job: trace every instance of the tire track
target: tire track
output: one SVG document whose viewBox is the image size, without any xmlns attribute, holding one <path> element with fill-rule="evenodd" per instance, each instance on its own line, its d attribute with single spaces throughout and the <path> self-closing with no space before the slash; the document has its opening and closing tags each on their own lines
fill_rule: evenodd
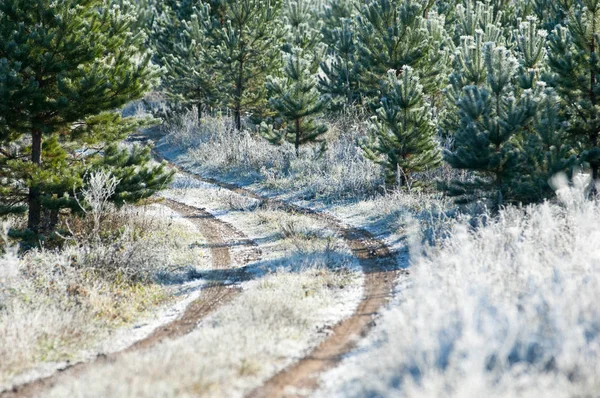
<svg viewBox="0 0 600 398">
<path fill-rule="evenodd" d="M 89 361 L 76 363 L 59 370 L 50 376 L 12 387 L 12 389 L 0 392 L 0 398 L 18 398 L 40 396 L 49 389 L 72 377 L 76 377 L 98 365 L 115 362 L 124 354 L 152 347 L 164 341 L 178 338 L 192 332 L 200 321 L 221 306 L 228 303 L 241 292 L 241 288 L 222 282 L 212 283 L 203 289 L 200 297 L 188 305 L 180 317 L 155 329 L 150 335 L 134 343 L 124 350 L 109 354 L 100 354 Z M 216 276 L 221 275 L 223 279 L 231 279 L 232 275 L 239 279 L 243 279 L 243 269 L 236 268 L 234 273 L 228 271 L 234 265 L 244 265 L 249 262 L 259 260 L 261 255 L 261 251 L 254 242 L 246 237 L 243 233 L 227 223 L 216 218 L 206 211 L 195 207 L 188 206 L 172 200 L 166 200 L 165 205 L 196 225 L 207 241 L 211 252 L 211 260 Z M 229 248 L 231 241 L 246 248 L 239 258 L 233 259 Z"/>
<path fill-rule="evenodd" d="M 283 201 L 263 196 L 242 187 L 212 178 L 206 178 L 186 171 L 180 167 L 169 163 L 178 171 L 202 182 L 211 184 L 259 201 L 262 206 L 280 209 L 287 212 L 305 215 L 326 223 L 331 228 L 337 231 L 347 244 L 358 261 L 365 276 L 363 297 L 354 313 L 334 327 L 330 336 L 307 355 L 269 379 L 265 383 L 248 394 L 247 398 L 284 397 L 299 397 L 306 396 L 317 389 L 320 374 L 336 366 L 345 355 L 355 348 L 360 338 L 365 336 L 374 325 L 373 317 L 385 306 L 391 297 L 394 286 L 399 277 L 408 275 L 407 270 L 400 270 L 388 247 L 380 240 L 364 229 L 346 225 L 332 215 L 299 206 Z M 160 160 L 167 160 L 156 152 L 156 157 Z"/>
</svg>

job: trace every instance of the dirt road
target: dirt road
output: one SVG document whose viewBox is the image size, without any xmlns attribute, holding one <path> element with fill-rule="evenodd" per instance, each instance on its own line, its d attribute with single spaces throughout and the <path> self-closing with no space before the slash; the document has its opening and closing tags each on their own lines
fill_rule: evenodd
<svg viewBox="0 0 600 398">
<path fill-rule="evenodd" d="M 175 339 L 191 332 L 203 318 L 213 312 L 219 307 L 229 302 L 240 292 L 239 288 L 223 281 L 214 283 L 203 289 L 200 297 L 188 305 L 182 315 L 176 319 L 156 329 L 145 338 L 136 342 L 124 350 L 106 355 L 100 354 L 90 361 L 72 364 L 58 371 L 51 376 L 38 379 L 29 383 L 15 386 L 10 390 L 0 393 L 0 398 L 18 398 L 40 396 L 49 389 L 67 379 L 74 377 L 87 371 L 100 364 L 117 361 L 120 356 L 133 351 L 150 348 L 167 339 Z M 194 223 L 205 237 L 210 248 L 213 270 L 223 270 L 224 274 L 233 266 L 239 266 L 259 259 L 261 254 L 256 245 L 243 234 L 232 226 L 214 217 L 204 210 L 169 200 L 164 204 Z M 229 248 L 230 241 L 234 241 L 245 249 L 239 253 L 240 258 L 232 258 Z M 226 274 L 230 277 L 230 272 Z"/>
<path fill-rule="evenodd" d="M 298 397 L 307 396 L 318 387 L 319 375 L 338 364 L 341 359 L 354 348 L 361 337 L 365 336 L 374 324 L 373 318 L 387 303 L 391 297 L 393 289 L 399 277 L 408 275 L 407 271 L 398 269 L 397 263 L 386 245 L 366 230 L 346 225 L 330 214 L 316 211 L 279 200 L 262 196 L 254 192 L 236 185 L 192 174 L 177 166 L 173 166 L 183 173 L 202 182 L 212 184 L 250 198 L 259 200 L 263 206 L 280 209 L 288 212 L 306 215 L 324 222 L 333 230 L 337 231 L 346 242 L 358 260 L 365 276 L 363 296 L 355 312 L 350 316 L 335 326 L 330 336 L 305 357 L 299 360 L 293 365 L 283 370 L 247 395 L 248 398 L 278 397 Z M 156 152 L 157 159 L 164 159 Z"/>
</svg>

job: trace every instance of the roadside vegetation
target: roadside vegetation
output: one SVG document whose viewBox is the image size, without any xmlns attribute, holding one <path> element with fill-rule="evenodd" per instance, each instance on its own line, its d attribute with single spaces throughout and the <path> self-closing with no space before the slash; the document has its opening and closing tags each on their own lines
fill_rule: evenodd
<svg viewBox="0 0 600 398">
<path fill-rule="evenodd" d="M 486 213 L 476 220 L 481 226 L 474 230 L 468 219 L 451 225 L 445 238 L 433 246 L 420 246 L 416 240 L 412 252 L 411 279 L 399 287 L 395 302 L 382 316 L 381 325 L 356 354 L 348 357 L 338 369 L 322 376 L 325 387 L 318 397 L 435 396 L 494 396 L 592 396 L 599 386 L 599 313 L 594 299 L 600 289 L 600 268 L 598 247 L 589 243 L 599 240 L 600 203 L 586 199 L 589 178 L 585 178 L 570 188 L 565 179 L 555 181 L 559 201 L 521 208 L 510 207 L 502 210 L 495 218 Z"/>
<path fill-rule="evenodd" d="M 192 228 L 161 205 L 149 203 L 138 207 L 128 206 L 118 209 L 109 203 L 102 203 L 102 199 L 110 195 L 112 177 L 105 172 L 90 176 L 94 183 L 83 196 L 85 201 L 92 204 L 86 221 L 76 217 L 64 219 L 59 229 L 68 231 L 69 237 L 60 246 L 33 249 L 21 254 L 16 244 L 8 236 L 10 223 L 3 223 L 3 254 L 0 260 L 0 337 L 3 342 L 1 352 L 4 359 L 0 366 L 0 385 L 5 387 L 14 376 L 33 371 L 42 363 L 57 364 L 85 359 L 103 344 L 112 349 L 105 341 L 117 329 L 130 327 L 144 318 L 151 318 L 157 309 L 171 302 L 181 283 L 187 281 L 196 270 L 206 268 L 209 264 L 206 249 L 202 249 L 202 237 Z"/>
</svg>

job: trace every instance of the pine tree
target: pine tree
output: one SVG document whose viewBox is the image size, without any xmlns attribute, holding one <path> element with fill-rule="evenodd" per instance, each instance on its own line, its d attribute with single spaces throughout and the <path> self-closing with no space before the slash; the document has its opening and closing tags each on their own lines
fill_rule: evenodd
<svg viewBox="0 0 600 398">
<path fill-rule="evenodd" d="M 218 89 L 219 77 L 206 51 L 214 44 L 212 33 L 223 25 L 224 0 L 140 0 L 136 9 L 140 20 L 145 22 L 144 30 L 148 35 L 147 45 L 153 50 L 152 62 L 163 67 L 164 71 L 160 89 L 170 101 L 158 111 L 160 118 L 169 119 L 173 114 L 192 107 L 197 107 L 200 117 L 204 109 L 220 106 L 221 96 Z"/>
<path fill-rule="evenodd" d="M 560 99 L 554 90 L 550 88 L 545 88 L 545 84 L 540 83 L 540 93 L 536 94 L 537 110 L 530 130 L 523 138 L 523 148 L 524 162 L 517 177 L 513 183 L 514 189 L 514 200 L 523 203 L 539 202 L 544 199 L 554 196 L 554 190 L 550 183 L 555 175 L 563 173 L 571 175 L 577 160 L 576 155 L 572 149 L 561 113 L 560 106 Z"/>
<path fill-rule="evenodd" d="M 411 66 L 419 75 L 426 94 L 431 94 L 436 91 L 443 80 L 445 53 L 441 51 L 445 35 L 443 18 L 425 8 L 418 3 L 411 0 L 373 0 L 362 6 L 357 22 L 357 30 L 359 61 L 363 69 L 361 87 L 362 94 L 368 97 L 378 97 L 378 91 L 388 71 L 393 69 L 399 74 L 404 66 Z"/>
<path fill-rule="evenodd" d="M 222 26 L 213 30 L 211 35 L 213 42 L 209 55 L 216 71 L 222 76 L 220 89 L 225 98 L 226 104 L 233 111 L 236 129 L 241 130 L 242 126 L 242 115 L 247 112 L 260 112 L 264 107 L 267 101 L 264 83 L 267 76 L 280 68 L 281 59 L 280 52 L 283 35 L 280 18 L 281 0 L 223 0 L 223 7 Z M 204 23 L 214 26 L 220 23 L 213 18 Z"/>
<path fill-rule="evenodd" d="M 454 54 L 453 61 L 453 70 L 449 76 L 449 86 L 446 91 L 453 101 L 456 102 L 457 96 L 461 95 L 463 88 L 469 85 L 480 85 L 487 79 L 487 73 L 482 52 L 484 44 L 490 42 L 509 48 L 514 45 L 509 38 L 512 32 L 503 26 L 498 15 L 494 18 L 494 8 L 488 4 L 480 2 L 467 2 L 466 6 L 458 4 L 455 11 L 457 20 L 454 29 L 454 42 L 452 48 Z"/>
<path fill-rule="evenodd" d="M 572 0 L 533 0 L 532 9 L 533 13 L 541 23 L 542 26 L 546 31 L 551 32 L 555 29 L 557 25 L 564 23 L 568 12 L 573 2 Z"/>
<path fill-rule="evenodd" d="M 525 130 L 535 113 L 534 94 L 529 90 L 521 90 L 515 86 L 518 72 L 518 62 L 511 52 L 504 47 L 486 42 L 481 49 L 467 47 L 467 54 L 459 54 L 456 58 L 456 71 L 459 75 L 462 65 L 479 65 L 472 59 L 483 60 L 485 81 L 481 81 L 479 72 L 470 75 L 468 79 L 478 79 L 479 83 L 465 85 L 456 101 L 460 119 L 455 136 L 455 148 L 445 153 L 445 159 L 454 168 L 473 171 L 473 179 L 466 181 L 455 181 L 447 188 L 450 195 L 458 197 L 460 202 L 478 199 L 489 200 L 495 208 L 515 199 L 514 183 L 519 177 L 522 154 L 518 142 L 519 135 Z M 467 56 L 473 60 L 460 59 Z"/>
<path fill-rule="evenodd" d="M 135 19 L 128 7 L 113 6 L 110 1 L 89 0 L 54 1 L 48 0 L 7 0 L 0 3 L 0 105 L 0 131 L 2 135 L 0 145 L 0 168 L 3 178 L 2 203 L 11 203 L 2 210 L 21 210 L 26 206 L 28 210 L 28 228 L 35 233 L 40 232 L 43 211 L 56 209 L 69 206 L 70 194 L 81 178 L 87 162 L 102 154 L 104 147 L 101 143 L 112 142 L 124 136 L 140 124 L 136 121 L 124 119 L 111 111 L 130 101 L 141 97 L 155 80 L 158 71 L 149 65 L 150 55 L 141 49 L 145 40 L 143 34 L 129 34 Z M 152 179 L 167 181 L 169 177 L 162 167 L 152 168 Z"/>
<path fill-rule="evenodd" d="M 391 184 L 399 182 L 401 186 L 407 185 L 413 178 L 414 173 L 421 172 L 439 165 L 441 159 L 439 147 L 436 138 L 436 127 L 432 117 L 431 107 L 425 100 L 422 86 L 416 73 L 411 67 L 404 66 L 398 78 L 396 71 L 389 71 L 387 78 L 376 114 L 371 120 L 370 125 L 371 136 L 369 141 L 363 143 L 362 147 L 367 157 L 384 166 L 386 174 L 386 183 Z"/>
<path fill-rule="evenodd" d="M 158 65 L 162 66 L 164 56 L 172 51 L 173 45 L 178 42 L 180 36 L 184 29 L 183 22 L 189 20 L 194 10 L 193 6 L 194 0 L 186 0 L 182 1 L 174 0 L 144 0 L 138 4 L 137 12 L 140 16 L 139 20 L 143 21 L 145 26 L 144 30 L 148 37 L 147 44 L 153 51 L 153 62 Z"/>
<path fill-rule="evenodd" d="M 318 122 L 317 118 L 321 115 L 327 100 L 321 97 L 316 87 L 316 79 L 310 71 L 311 60 L 309 56 L 304 56 L 301 49 L 295 48 L 292 53 L 285 56 L 285 66 L 283 72 L 284 78 L 269 77 L 266 86 L 268 90 L 270 99 L 269 104 L 276 112 L 279 119 L 278 127 L 262 125 L 263 132 L 268 140 L 275 144 L 279 144 L 284 140 L 294 144 L 296 156 L 299 156 L 299 149 L 301 145 L 314 142 L 323 142 L 322 137 L 327 131 L 327 126 Z"/>
<path fill-rule="evenodd" d="M 581 162 L 590 166 L 593 181 L 598 181 L 600 166 L 600 115 L 599 108 L 600 102 L 598 96 L 600 92 L 600 71 L 598 54 L 600 27 L 600 0 L 580 0 L 569 10 L 566 26 L 559 26 L 552 32 L 549 42 L 549 65 L 554 73 L 554 78 L 551 82 L 561 97 L 567 114 L 568 131 L 573 140 Z"/>
<path fill-rule="evenodd" d="M 448 113 L 443 122 L 445 134 L 454 138 L 454 147 L 445 155 L 452 166 L 473 172 L 474 180 L 465 182 L 456 181 L 447 188 L 450 194 L 458 196 L 459 202 L 487 198 L 496 208 L 506 202 L 529 203 L 539 201 L 553 194 L 549 181 L 553 175 L 559 172 L 568 172 L 575 161 L 564 128 L 564 119 L 559 110 L 556 93 L 541 79 L 547 74 L 546 53 L 547 32 L 540 30 L 536 19 L 531 16 L 520 22 L 518 27 L 509 32 L 494 18 L 491 7 L 482 4 L 470 10 L 458 7 L 457 12 L 461 17 L 463 32 L 474 32 L 474 36 L 462 36 L 456 49 L 453 61 L 454 70 L 450 75 L 450 84 L 446 92 Z M 491 79 L 497 80 L 501 70 L 511 71 L 504 78 L 504 88 L 500 95 L 494 92 Z M 497 50 L 502 46 L 485 43 L 493 38 L 507 46 L 504 50 Z"/>
<path fill-rule="evenodd" d="M 219 89 L 219 76 L 207 56 L 207 47 L 211 43 L 207 33 L 198 21 L 199 12 L 195 10 L 188 21 L 182 21 L 180 34 L 171 45 L 169 52 L 163 54 L 162 61 L 166 71 L 163 78 L 163 86 L 170 99 L 186 108 L 196 107 L 201 117 L 204 108 L 210 108 L 218 106 L 220 98 Z"/>
<path fill-rule="evenodd" d="M 442 137 L 450 143 L 455 132 L 459 127 L 460 123 L 459 111 L 456 104 L 465 87 L 469 85 L 481 85 L 487 78 L 482 51 L 484 43 L 491 42 L 509 48 L 515 46 L 513 31 L 502 23 L 503 11 L 495 12 L 494 6 L 488 2 L 461 1 L 455 7 L 453 16 L 452 33 L 453 41 L 449 43 L 453 54 L 453 70 L 449 75 L 449 85 L 444 91 L 447 98 L 444 117 L 441 118 L 440 128 Z"/>
<path fill-rule="evenodd" d="M 534 94 L 536 104 L 535 115 L 530 127 L 522 133 L 522 150 L 524 157 L 523 169 L 518 179 L 515 183 L 515 199 L 525 203 L 539 201 L 553 195 L 553 190 L 550 184 L 551 178 L 558 173 L 569 172 L 576 160 L 564 126 L 564 117 L 560 109 L 559 99 L 554 89 L 548 88 L 546 82 L 542 80 L 542 76 L 547 74 L 546 52 L 547 32 L 539 29 L 537 19 L 532 16 L 526 18 L 514 32 L 515 52 L 519 64 L 518 69 L 516 83 L 520 89 L 529 90 Z"/>
<path fill-rule="evenodd" d="M 360 79 L 361 71 L 360 64 L 357 60 L 357 49 L 353 21 L 345 18 L 342 22 L 342 26 L 328 31 L 329 43 L 328 50 L 329 54 L 328 58 L 320 63 L 320 67 L 322 72 L 319 76 L 319 90 L 323 93 L 330 95 L 332 98 L 332 108 L 336 110 L 345 106 L 351 106 L 360 102 Z"/>
<path fill-rule="evenodd" d="M 355 22 L 359 3 L 355 0 L 328 0 L 322 7 L 319 16 L 321 23 L 321 31 L 326 50 L 325 59 L 320 62 L 321 72 L 318 77 L 319 81 L 318 87 L 321 92 L 331 97 L 330 108 L 335 111 L 348 106 L 352 106 L 360 102 L 360 64 L 357 59 L 356 27 Z"/>
<path fill-rule="evenodd" d="M 467 36 L 474 37 L 479 37 L 485 42 L 492 42 L 506 46 L 508 45 L 507 37 L 510 35 L 510 28 L 502 24 L 503 12 L 495 13 L 493 5 L 488 4 L 490 3 L 466 1 L 465 4 L 457 4 L 455 11 L 455 21 L 452 25 L 453 29 L 453 39 L 455 45 L 460 45 L 462 38 Z"/>
<path fill-rule="evenodd" d="M 331 34 L 335 31 L 344 27 L 348 21 L 355 21 L 359 2 L 356 0 L 327 0 L 322 6 L 318 16 L 321 23 L 321 32 L 323 36 L 323 43 L 331 49 L 336 43 L 338 38 L 337 34 Z"/>
<path fill-rule="evenodd" d="M 84 178 L 90 175 L 91 171 L 99 169 L 109 170 L 119 181 L 114 194 L 110 199 L 118 206 L 128 203 L 135 203 L 151 196 L 158 191 L 167 187 L 174 173 L 173 171 L 168 171 L 165 163 L 158 166 L 152 165 L 152 154 L 150 146 L 142 146 L 136 145 L 131 148 L 121 147 L 115 142 L 104 145 L 103 156 L 97 156 L 83 174 Z"/>
<path fill-rule="evenodd" d="M 309 0 L 284 0 L 282 12 L 285 35 L 285 43 L 283 47 L 284 51 L 290 53 L 297 47 L 302 49 L 306 53 L 314 53 L 317 60 L 322 50 L 322 36 L 316 16 L 313 7 L 313 3 Z"/>
</svg>

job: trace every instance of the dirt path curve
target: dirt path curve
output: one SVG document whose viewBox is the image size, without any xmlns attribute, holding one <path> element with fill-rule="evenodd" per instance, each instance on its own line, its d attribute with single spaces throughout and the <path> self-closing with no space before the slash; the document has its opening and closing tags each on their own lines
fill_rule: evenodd
<svg viewBox="0 0 600 398">
<path fill-rule="evenodd" d="M 42 378 L 22 385 L 14 386 L 11 390 L 0 392 L 0 398 L 17 398 L 42 396 L 44 392 L 69 378 L 75 377 L 99 364 L 115 362 L 122 354 L 152 347 L 167 339 L 175 339 L 193 331 L 199 321 L 214 311 L 219 307 L 231 301 L 240 291 L 239 287 L 232 286 L 224 281 L 211 284 L 202 290 L 201 296 L 187 306 L 183 314 L 178 318 L 157 328 L 149 335 L 121 351 L 107 355 L 101 354 L 89 361 L 72 364 L 48 377 Z M 218 219 L 202 209 L 191 207 L 175 201 L 167 200 L 165 205 L 188 219 L 196 225 L 207 241 L 210 249 L 213 268 L 212 273 L 216 270 L 223 270 L 223 279 L 231 279 L 232 272 L 226 272 L 234 266 L 240 267 L 246 263 L 260 259 L 261 253 L 255 243 L 247 238 L 244 234 L 229 224 Z M 239 258 L 233 258 L 228 246 L 233 242 L 245 248 L 239 254 Z"/>
<path fill-rule="evenodd" d="M 400 275 L 407 275 L 407 271 L 398 269 L 397 264 L 388 247 L 366 230 L 346 225 L 332 215 L 262 196 L 236 185 L 222 182 L 212 178 L 206 178 L 190 173 L 180 167 L 173 165 L 179 171 L 199 181 L 215 185 L 253 199 L 259 200 L 263 206 L 278 208 L 291 213 L 303 214 L 327 223 L 330 228 L 337 231 L 346 242 L 358 260 L 365 276 L 363 297 L 354 313 L 334 327 L 330 336 L 308 354 L 289 367 L 283 370 L 247 395 L 248 398 L 279 397 L 300 397 L 307 396 L 318 388 L 319 375 L 337 365 L 344 355 L 354 349 L 360 338 L 365 336 L 374 325 L 373 318 L 386 304 L 391 297 L 395 283 Z M 160 160 L 167 160 L 159 154 L 155 152 L 155 156 Z"/>
</svg>

